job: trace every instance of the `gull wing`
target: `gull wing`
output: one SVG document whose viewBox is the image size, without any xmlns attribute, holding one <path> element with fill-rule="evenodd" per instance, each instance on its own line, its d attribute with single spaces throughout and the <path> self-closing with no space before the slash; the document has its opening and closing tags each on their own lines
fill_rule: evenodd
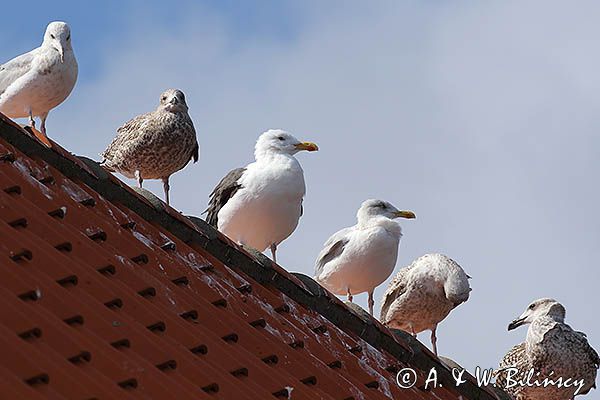
<svg viewBox="0 0 600 400">
<path fill-rule="evenodd" d="M 35 55 L 34 50 L 16 57 L 4 64 L 0 65 L 0 97 L 11 84 L 31 70 L 32 65 Z"/>
<path fill-rule="evenodd" d="M 135 143 L 140 141 L 143 136 L 143 133 L 148 129 L 156 129 L 156 124 L 152 124 L 154 111 L 139 115 L 128 121 L 117 129 L 117 134 L 108 146 L 100 155 L 104 158 L 103 162 L 106 167 L 111 168 L 112 166 L 112 162 L 116 155 L 125 148 L 132 149 Z M 124 146 L 124 144 L 129 142 L 130 146 Z"/>
<path fill-rule="evenodd" d="M 325 242 L 324 247 L 318 256 L 315 265 L 315 277 L 318 277 L 324 269 L 325 265 L 341 255 L 349 241 L 349 234 L 352 228 L 345 228 L 335 233 Z"/>
<path fill-rule="evenodd" d="M 558 342 L 562 341 L 568 343 L 570 348 L 577 352 L 576 356 L 580 359 L 584 359 L 587 358 L 596 368 L 600 367 L 600 357 L 596 351 L 589 344 L 586 334 L 582 332 L 574 331 L 568 324 L 562 323 L 557 323 L 554 327 L 548 330 L 544 335 L 544 339 L 554 340 Z"/>
<path fill-rule="evenodd" d="M 199 157 L 199 145 L 196 141 L 192 154 L 192 157 L 195 164 L 198 161 Z"/>
<path fill-rule="evenodd" d="M 526 354 L 526 344 L 523 342 L 512 347 L 505 355 L 500 362 L 498 370 L 495 372 L 496 380 L 496 386 L 513 394 L 514 394 L 515 390 L 508 390 L 507 385 L 507 373 L 505 370 L 509 368 L 516 368 L 520 371 L 525 371 L 526 371 L 532 367 L 527 365 L 529 360 Z M 519 377 L 523 374 L 520 372 Z"/>
<path fill-rule="evenodd" d="M 399 297 L 406 291 L 407 285 L 407 279 L 408 273 L 412 266 L 412 265 L 405 267 L 400 269 L 394 278 L 390 283 L 384 294 L 382 301 L 382 306 L 380 314 L 380 321 L 384 324 L 388 322 L 387 315 L 389 309 L 395 300 Z"/>
<path fill-rule="evenodd" d="M 207 214 L 206 222 L 216 228 L 218 225 L 218 214 L 221 209 L 235 194 L 243 186 L 238 182 L 247 168 L 236 168 L 228 173 L 217 185 L 211 193 L 208 207 L 205 211 Z"/>
</svg>

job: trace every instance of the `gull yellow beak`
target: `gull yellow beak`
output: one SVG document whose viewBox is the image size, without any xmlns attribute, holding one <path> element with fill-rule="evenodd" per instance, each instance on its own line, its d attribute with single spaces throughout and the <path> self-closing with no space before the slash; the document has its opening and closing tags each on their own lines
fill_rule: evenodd
<svg viewBox="0 0 600 400">
<path fill-rule="evenodd" d="M 295 148 L 299 150 L 313 151 L 317 151 L 318 150 L 318 146 L 314 143 L 310 142 L 303 142 L 295 145 Z"/>
<path fill-rule="evenodd" d="M 395 213 L 395 216 L 398 218 L 415 219 L 416 217 L 416 215 L 411 211 L 399 211 Z"/>
</svg>

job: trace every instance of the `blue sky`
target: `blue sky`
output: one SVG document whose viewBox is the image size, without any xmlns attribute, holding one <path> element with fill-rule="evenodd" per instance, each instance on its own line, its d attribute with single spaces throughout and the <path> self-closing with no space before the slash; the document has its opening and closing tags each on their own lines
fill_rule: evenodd
<svg viewBox="0 0 600 400">
<path fill-rule="evenodd" d="M 18 52 L 40 41 L 48 21 L 63 20 L 69 23 L 74 31 L 78 32 L 78 41 L 86 44 L 77 48 L 81 70 L 80 81 L 94 78 L 99 72 L 99 68 L 103 63 L 96 51 L 100 48 L 110 47 L 110 44 L 120 40 L 125 32 L 137 31 L 143 33 L 144 29 L 159 28 L 176 35 L 183 20 L 193 20 L 196 14 L 210 15 L 224 24 L 234 40 L 232 45 L 261 37 L 271 37 L 281 41 L 292 40 L 302 25 L 302 10 L 291 2 L 268 0 L 257 2 L 248 2 L 228 0 L 197 1 L 191 0 L 178 1 L 176 6 L 169 2 L 161 1 L 112 1 L 98 1 L 36 1 L 29 3 L 36 11 L 27 13 L 23 18 L 6 19 L 3 23 L 2 31 L 4 39 L 0 46 L 3 55 Z M 13 13 L 18 16 L 22 11 L 18 3 L 13 2 L 2 6 L 7 15 Z M 25 25 L 36 28 L 24 29 Z"/>
<path fill-rule="evenodd" d="M 417 214 L 417 220 L 402 222 L 404 235 L 401 241 L 397 269 L 426 252 L 442 252 L 458 261 L 472 277 L 472 299 L 451 313 L 438 329 L 438 350 L 469 368 L 496 366 L 502 354 L 525 337 L 525 329 L 507 333 L 506 325 L 537 297 L 555 297 L 567 307 L 567 320 L 575 329 L 586 332 L 592 344 L 600 348 L 600 323 L 589 315 L 597 313 L 598 251 L 600 236 L 598 173 L 600 169 L 600 100 L 599 3 L 591 1 L 578 2 L 578 8 L 559 1 L 402 1 L 370 3 L 358 2 L 180 2 L 176 8 L 163 2 L 77 2 L 28 2 L 31 11 L 24 13 L 12 2 L 3 9 L 20 17 L 3 22 L 0 58 L 7 59 L 38 46 L 47 23 L 57 18 L 71 23 L 81 77 L 69 99 L 50 113 L 47 124 L 49 135 L 72 152 L 95 158 L 111 140 L 117 127 L 137 114 L 154 109 L 163 90 L 175 86 L 185 91 L 201 145 L 200 160 L 172 177 L 172 205 L 186 214 L 198 215 L 205 209 L 209 192 L 227 171 L 252 161 L 254 140 L 267 128 L 283 128 L 320 145 L 320 152 L 299 155 L 307 180 L 305 213 L 296 232 L 279 247 L 278 258 L 287 269 L 312 275 L 315 258 L 329 234 L 354 223 L 356 210 L 364 199 L 378 197 Z M 149 182 L 148 188 L 161 195 L 161 184 Z M 376 311 L 380 306 L 383 285 L 376 292 Z M 366 295 L 358 295 L 355 300 L 366 307 Z M 428 333 L 420 337 L 429 346 Z"/>
</svg>

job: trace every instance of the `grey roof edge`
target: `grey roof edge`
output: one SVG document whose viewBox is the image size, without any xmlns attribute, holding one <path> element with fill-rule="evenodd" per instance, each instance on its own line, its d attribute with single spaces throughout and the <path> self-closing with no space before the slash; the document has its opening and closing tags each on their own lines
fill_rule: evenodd
<svg viewBox="0 0 600 400">
<path fill-rule="evenodd" d="M 437 358 L 422 344 L 405 332 L 388 330 L 376 321 L 368 316 L 352 310 L 336 298 L 325 291 L 309 277 L 299 274 L 294 275 L 283 273 L 272 265 L 272 261 L 260 253 L 251 254 L 239 248 L 202 220 L 195 217 L 193 225 L 197 226 L 196 230 L 182 220 L 170 214 L 163 205 L 153 205 L 154 201 L 145 201 L 133 192 L 126 189 L 108 176 L 100 166 L 83 157 L 77 162 L 55 148 L 48 148 L 26 133 L 26 131 L 0 114 L 0 137 L 10 144 L 32 158 L 40 158 L 71 179 L 85 184 L 109 201 L 120 203 L 151 223 L 159 225 L 192 247 L 197 246 L 234 270 L 241 271 L 263 285 L 274 287 L 298 303 L 317 312 L 341 329 L 347 332 L 352 332 L 377 349 L 385 351 L 400 361 L 427 373 L 432 368 L 436 368 L 438 375 L 438 382 L 467 399 L 478 400 L 511 400 L 510 396 L 500 390 L 484 389 L 478 387 L 475 378 L 469 374 L 467 382 L 457 387 L 451 370 Z M 88 169 L 81 167 L 81 159 Z M 298 283 L 299 278 L 304 285 Z"/>
</svg>

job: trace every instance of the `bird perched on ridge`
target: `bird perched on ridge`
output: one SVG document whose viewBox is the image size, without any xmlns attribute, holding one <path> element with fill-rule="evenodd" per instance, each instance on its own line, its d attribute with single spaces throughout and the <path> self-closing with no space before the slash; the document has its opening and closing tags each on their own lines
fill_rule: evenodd
<svg viewBox="0 0 600 400">
<path fill-rule="evenodd" d="M 317 144 L 309 142 L 302 142 L 286 131 L 274 129 L 262 133 L 255 145 L 255 161 L 245 167 L 232 170 L 219 182 L 210 195 L 206 221 L 231 239 L 239 243 L 250 246 L 262 252 L 269 248 L 276 263 L 276 249 L 281 242 L 291 235 L 297 226 L 302 212 L 302 202 L 306 190 L 303 169 L 294 155 L 302 150 L 311 151 L 318 150 Z"/>
<path fill-rule="evenodd" d="M 190 160 L 197 162 L 199 157 L 199 148 L 193 123 L 189 115 L 184 93 L 176 89 L 168 89 L 161 94 L 160 103 L 156 110 L 135 117 L 117 129 L 117 135 L 101 155 L 104 159 L 101 164 L 109 170 L 120 173 L 129 178 L 135 178 L 141 188 L 145 179 L 162 179 L 166 203 L 169 204 L 169 177 L 174 173 L 184 168 Z"/>
<path fill-rule="evenodd" d="M 0 112 L 12 118 L 28 118 L 34 134 L 47 146 L 51 146 L 46 134 L 46 120 L 50 110 L 62 103 L 70 94 L 76 82 L 78 74 L 78 65 L 72 48 L 70 27 L 64 22 L 54 21 L 47 26 L 42 43 L 39 47 L 27 53 L 20 55 L 0 66 Z M 41 117 L 41 134 L 35 130 L 35 122 L 34 117 Z"/>
<path fill-rule="evenodd" d="M 380 322 L 389 327 L 406 331 L 415 336 L 425 330 L 431 330 L 431 340 L 433 352 L 437 355 L 437 343 L 436 330 L 438 325 L 455 307 L 468 300 L 471 289 L 468 281 L 469 277 L 458 263 L 443 254 L 427 254 L 416 259 L 408 266 L 401 269 L 390 283 L 383 296 Z"/>
<path fill-rule="evenodd" d="M 397 260 L 399 242 L 402 235 L 400 226 L 394 219 L 399 217 L 404 218 L 415 218 L 415 214 L 410 211 L 400 211 L 386 201 L 371 199 L 363 202 L 357 213 L 357 224 L 334 233 L 325 243 L 317 258 L 315 266 L 315 280 L 333 293 L 339 295 L 346 295 L 351 303 L 354 295 L 364 292 L 368 292 L 368 301 L 369 311 L 372 316 L 374 303 L 373 296 L 374 289 L 388 278 L 393 271 Z"/>
<path fill-rule="evenodd" d="M 513 347 L 501 360 L 496 379 L 496 386 L 504 389 L 518 400 L 569 400 L 580 394 L 587 394 L 591 389 L 596 387 L 595 382 L 600 362 L 599 354 L 590 346 L 584 333 L 574 331 L 565 321 L 566 311 L 563 305 L 553 299 L 544 298 L 532 302 L 521 316 L 510 323 L 507 330 L 512 330 L 524 324 L 530 324 L 525 341 Z M 534 385 L 508 385 L 509 381 L 523 379 L 527 382 L 527 374 L 534 370 L 533 380 L 540 382 L 549 379 L 557 381 L 560 377 L 564 384 L 570 377 L 572 385 L 549 385 L 545 387 Z M 574 385 L 574 380 L 581 382 Z"/>
</svg>

